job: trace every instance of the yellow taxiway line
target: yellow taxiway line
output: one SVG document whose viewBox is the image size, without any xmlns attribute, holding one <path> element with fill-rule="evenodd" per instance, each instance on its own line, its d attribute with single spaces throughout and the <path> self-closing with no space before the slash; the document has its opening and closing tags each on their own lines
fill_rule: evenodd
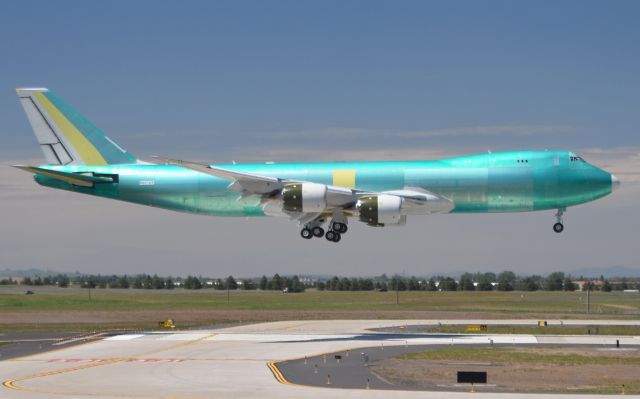
<svg viewBox="0 0 640 399">
<path fill-rule="evenodd" d="M 277 381 L 283 384 L 289 385 L 293 385 L 292 384 L 288 382 L 277 367 L 275 362 L 271 361 L 267 363 L 267 365 L 273 374 Z"/>
</svg>

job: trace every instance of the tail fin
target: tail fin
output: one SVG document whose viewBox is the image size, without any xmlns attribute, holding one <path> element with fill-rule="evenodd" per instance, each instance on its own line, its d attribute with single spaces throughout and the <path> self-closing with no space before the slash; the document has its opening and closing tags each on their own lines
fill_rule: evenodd
<svg viewBox="0 0 640 399">
<path fill-rule="evenodd" d="M 50 164 L 100 165 L 136 163 L 136 158 L 130 153 L 124 150 L 111 140 L 98 128 L 74 109 L 46 88 L 18 88 L 16 91 L 47 161 Z"/>
</svg>

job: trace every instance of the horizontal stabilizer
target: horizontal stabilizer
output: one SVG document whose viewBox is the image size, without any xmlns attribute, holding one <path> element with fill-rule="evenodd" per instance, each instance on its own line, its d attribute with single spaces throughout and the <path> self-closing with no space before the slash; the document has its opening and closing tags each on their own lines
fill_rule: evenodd
<svg viewBox="0 0 640 399">
<path fill-rule="evenodd" d="M 86 187 L 92 187 L 97 183 L 112 183 L 114 178 L 108 177 L 103 177 L 76 173 L 64 172 L 42 168 L 32 166 L 14 165 L 14 167 L 32 173 L 46 176 L 79 186 Z"/>
</svg>

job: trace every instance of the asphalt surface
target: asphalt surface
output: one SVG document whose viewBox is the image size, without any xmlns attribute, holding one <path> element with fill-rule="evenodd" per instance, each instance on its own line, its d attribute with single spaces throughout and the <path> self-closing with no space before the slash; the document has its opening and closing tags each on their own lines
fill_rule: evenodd
<svg viewBox="0 0 640 399">
<path fill-rule="evenodd" d="M 76 333 L 58 333 L 36 332 L 25 332 L 23 333 L 0 333 L 0 360 L 6 360 L 64 348 L 102 338 L 104 336 L 91 336 L 87 334 L 80 336 Z"/>
<path fill-rule="evenodd" d="M 424 390 L 424 387 L 416 387 L 410 384 L 404 384 L 396 385 L 378 377 L 372 370 L 370 366 L 375 366 L 382 360 L 406 353 L 417 352 L 442 347 L 442 345 L 420 345 L 386 346 L 376 346 L 336 352 L 286 361 L 275 364 L 285 379 L 292 384 L 329 388 L 403 390 Z M 448 381 L 443 384 L 429 386 L 428 389 L 434 391 L 469 390 L 467 385 L 458 385 L 456 381 Z M 502 392 L 491 384 L 491 367 L 489 363 L 484 370 L 488 372 L 488 385 L 475 385 L 476 390 L 484 392 Z M 545 347 L 577 348 L 590 348 L 594 345 L 546 344 Z M 622 350 L 634 349 L 640 350 L 640 345 L 623 345 Z M 539 344 L 520 344 L 516 347 L 535 347 Z M 513 344 L 497 344 L 492 347 L 513 347 Z M 467 345 L 464 347 L 488 347 L 487 343 L 480 345 Z M 459 371 L 465 371 L 465 363 L 461 362 Z M 474 372 L 478 368 L 477 364 L 473 364 Z M 611 349 L 615 349 L 615 345 L 611 344 Z"/>
<path fill-rule="evenodd" d="M 382 389 L 404 389 L 404 387 L 397 387 L 381 379 L 370 370 L 369 366 L 387 358 L 396 356 L 400 354 L 433 348 L 429 345 L 423 345 L 407 347 L 403 346 L 381 346 L 376 346 L 336 352 L 277 363 L 276 365 L 287 381 L 293 384 L 331 388 L 344 388 L 355 389 L 359 388 Z"/>
</svg>

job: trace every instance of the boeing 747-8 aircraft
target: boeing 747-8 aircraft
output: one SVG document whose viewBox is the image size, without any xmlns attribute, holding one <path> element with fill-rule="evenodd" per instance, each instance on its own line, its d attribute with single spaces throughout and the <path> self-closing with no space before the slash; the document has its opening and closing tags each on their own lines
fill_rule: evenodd
<svg viewBox="0 0 640 399">
<path fill-rule="evenodd" d="M 178 211 L 217 216 L 282 216 L 298 222 L 304 239 L 324 236 L 328 241 L 338 242 L 347 231 L 348 218 L 352 218 L 371 226 L 405 225 L 406 217 L 439 213 L 523 212 L 556 209 L 554 229 L 557 234 L 564 230 L 562 215 L 568 207 L 595 200 L 610 194 L 620 183 L 615 176 L 586 162 L 578 155 L 565 151 L 526 151 L 480 154 L 437 160 L 358 162 L 236 164 L 213 165 L 156 157 L 157 163 L 142 162 L 118 145 L 72 107 L 46 88 L 22 88 L 16 90 L 48 164 L 39 166 L 14 166 L 35 174 L 36 183 L 50 187 Z"/>
</svg>

